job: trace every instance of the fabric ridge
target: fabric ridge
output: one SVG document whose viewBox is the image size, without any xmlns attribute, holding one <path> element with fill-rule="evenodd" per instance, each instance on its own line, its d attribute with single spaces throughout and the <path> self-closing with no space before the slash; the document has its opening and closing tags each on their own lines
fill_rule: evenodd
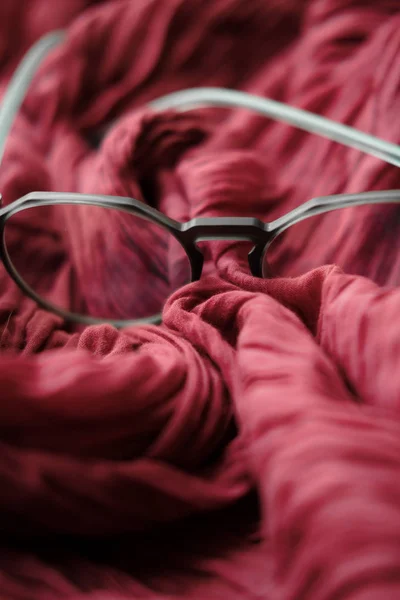
<svg viewBox="0 0 400 600">
<path fill-rule="evenodd" d="M 203 278 L 167 295 L 162 324 L 118 329 L 106 324 L 75 329 L 24 296 L 1 265 L 0 272 L 0 482 L 0 598 L 6 600 L 115 600 L 142 599 L 394 600 L 400 597 L 400 370 L 396 367 L 400 342 L 399 207 L 352 207 L 336 217 L 337 236 L 332 237 L 325 216 L 315 226 L 302 225 L 302 238 L 314 241 L 304 248 L 290 234 L 272 256 L 282 275 L 271 279 L 252 278 L 247 264 L 248 243 L 218 241 L 206 245 Z M 132 196 L 181 221 L 208 216 L 252 216 L 268 222 L 315 196 L 400 188 L 400 170 L 377 159 L 242 110 L 203 109 L 190 112 L 153 113 L 145 104 L 161 95 L 188 87 L 215 86 L 245 90 L 310 110 L 400 144 L 399 103 L 400 6 L 396 0 L 252 0 L 112 0 L 53 3 L 6 0 L 0 6 L 0 76 L 1 94 L 24 51 L 45 32 L 65 27 L 66 40 L 49 55 L 34 80 L 10 134 L 0 170 L 0 191 L 5 205 L 34 190 Z M 90 287 L 95 272 L 104 275 L 95 301 L 107 303 L 113 293 L 113 281 L 105 270 L 107 252 L 81 257 L 82 240 L 102 229 L 83 212 L 66 214 L 84 278 Z M 290 278 L 293 265 L 317 255 L 320 267 Z M 50 218 L 35 225 L 36 247 L 49 243 Z M 124 298 L 133 294 L 132 281 L 124 282 Z M 64 279 L 51 284 L 62 297 Z M 152 301 L 143 291 L 140 302 Z"/>
</svg>

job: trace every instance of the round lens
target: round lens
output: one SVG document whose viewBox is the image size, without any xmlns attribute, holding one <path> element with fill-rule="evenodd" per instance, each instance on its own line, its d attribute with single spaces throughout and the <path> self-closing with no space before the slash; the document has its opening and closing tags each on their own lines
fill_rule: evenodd
<svg viewBox="0 0 400 600">
<path fill-rule="evenodd" d="M 310 217 L 292 226 L 277 236 L 264 255 L 263 268 L 263 276 L 296 276 L 301 275 L 317 267 L 328 264 L 335 264 L 341 267 L 345 272 L 369 277 L 381 285 L 400 285 L 400 206 L 395 204 L 380 204 L 339 209 L 320 215 Z"/>
<path fill-rule="evenodd" d="M 5 245 L 12 265 L 24 282 L 40 297 L 60 309 L 86 316 L 114 321 L 141 319 L 151 317 L 162 311 L 164 302 L 170 294 L 191 280 L 190 263 L 185 251 L 177 240 L 166 228 L 125 211 L 89 205 L 58 204 L 24 209 L 11 215 L 6 222 L 4 233 Z"/>
</svg>

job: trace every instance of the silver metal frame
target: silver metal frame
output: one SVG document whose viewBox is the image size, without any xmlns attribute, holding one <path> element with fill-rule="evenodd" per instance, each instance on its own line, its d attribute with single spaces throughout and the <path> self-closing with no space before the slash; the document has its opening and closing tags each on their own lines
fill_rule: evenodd
<svg viewBox="0 0 400 600">
<path fill-rule="evenodd" d="M 248 257 L 250 269 L 254 276 L 267 276 L 265 254 L 276 237 L 291 226 L 307 218 L 342 208 L 381 203 L 400 203 L 400 189 L 356 194 L 345 194 L 314 198 L 270 223 L 264 223 L 255 218 L 231 217 L 199 218 L 183 223 L 174 220 L 133 198 L 71 193 L 33 192 L 0 209 L 0 256 L 9 274 L 22 290 L 42 307 L 70 320 L 85 324 L 110 323 L 118 327 L 136 324 L 160 323 L 160 314 L 137 320 L 119 320 L 101 319 L 69 312 L 55 306 L 36 294 L 23 279 L 14 267 L 6 248 L 4 231 L 8 219 L 18 212 L 36 207 L 60 204 L 83 204 L 115 209 L 132 214 L 153 222 L 166 229 L 175 237 L 184 249 L 190 261 L 193 281 L 200 278 L 203 265 L 203 255 L 196 243 L 202 240 L 247 240 L 253 242 L 253 248 Z M 396 166 L 400 166 L 400 147 L 352 128 L 311 113 L 271 100 L 232 90 L 213 88 L 198 88 L 170 94 L 151 103 L 150 107 L 156 111 L 168 109 L 185 110 L 208 106 L 220 106 L 250 109 L 274 119 L 283 121 L 301 129 L 318 134 L 377 157 Z M 30 82 L 47 54 L 64 39 L 63 32 L 55 32 L 44 37 L 29 51 L 16 71 L 6 92 L 0 110 L 0 162 L 3 155 L 6 140 L 14 119 L 24 99 Z"/>
</svg>

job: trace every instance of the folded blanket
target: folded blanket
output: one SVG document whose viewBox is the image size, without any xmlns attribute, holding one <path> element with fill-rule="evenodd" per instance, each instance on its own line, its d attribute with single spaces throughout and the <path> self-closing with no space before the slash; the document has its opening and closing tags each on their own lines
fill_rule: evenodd
<svg viewBox="0 0 400 600">
<path fill-rule="evenodd" d="M 216 241 L 205 246 L 206 262 L 202 279 L 168 294 L 161 326 L 128 327 L 119 331 L 107 323 L 77 330 L 24 296 L 4 270 L 0 268 L 1 400 L 0 407 L 0 597 L 7 599 L 262 599 L 396 599 L 400 597 L 400 379 L 397 354 L 400 342 L 399 299 L 399 209 L 395 206 L 345 209 L 333 221 L 325 217 L 286 236 L 274 255 L 280 278 L 252 278 L 247 265 L 248 244 Z M 161 94 L 192 86 L 215 85 L 246 90 L 319 113 L 398 144 L 400 140 L 398 105 L 400 93 L 400 9 L 397 0 L 280 0 L 154 0 L 47 3 L 8 0 L 0 6 L 2 91 L 24 50 L 45 31 L 66 27 L 66 41 L 51 53 L 34 81 L 9 137 L 0 171 L 0 189 L 5 204 L 31 191 L 60 191 L 132 196 L 181 221 L 200 216 L 252 216 L 268 222 L 314 196 L 400 188 L 399 170 L 377 159 L 245 111 L 208 110 L 185 113 L 153 113 L 145 104 Z M 83 211 L 64 215 L 77 253 L 88 235 L 98 235 L 103 225 Z M 103 272 L 104 258 L 90 249 L 83 275 L 90 288 L 94 273 L 102 273 L 95 306 L 108 306 L 114 288 Z M 26 248 L 49 247 L 56 219 L 22 224 L 27 229 Z M 132 297 L 151 302 L 156 298 L 132 281 Z M 59 298 L 61 284 L 49 266 L 48 286 Z M 299 260 L 307 273 L 291 279 Z M 129 280 L 124 288 L 124 299 L 130 300 Z"/>
</svg>

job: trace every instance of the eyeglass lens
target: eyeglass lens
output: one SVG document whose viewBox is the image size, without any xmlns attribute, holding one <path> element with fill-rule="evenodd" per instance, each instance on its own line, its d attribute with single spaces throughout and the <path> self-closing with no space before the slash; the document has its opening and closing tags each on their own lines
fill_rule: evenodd
<svg viewBox="0 0 400 600">
<path fill-rule="evenodd" d="M 337 264 L 347 273 L 365 276 L 370 278 L 380 285 L 400 285 L 400 212 L 398 204 L 387 203 L 338 209 L 323 214 L 310 217 L 292 226 L 280 234 L 273 242 L 264 256 L 263 269 L 264 275 L 298 276 L 324 264 Z"/>
<path fill-rule="evenodd" d="M 159 225 L 125 211 L 90 205 L 60 204 L 25 209 L 13 214 L 6 222 L 4 233 L 6 249 L 11 262 L 21 278 L 39 296 L 62 310 L 96 318 L 114 320 L 130 320 L 150 317 L 162 311 L 163 305 L 170 294 L 190 281 L 191 269 L 189 260 L 183 247 L 168 230 Z"/>
</svg>

